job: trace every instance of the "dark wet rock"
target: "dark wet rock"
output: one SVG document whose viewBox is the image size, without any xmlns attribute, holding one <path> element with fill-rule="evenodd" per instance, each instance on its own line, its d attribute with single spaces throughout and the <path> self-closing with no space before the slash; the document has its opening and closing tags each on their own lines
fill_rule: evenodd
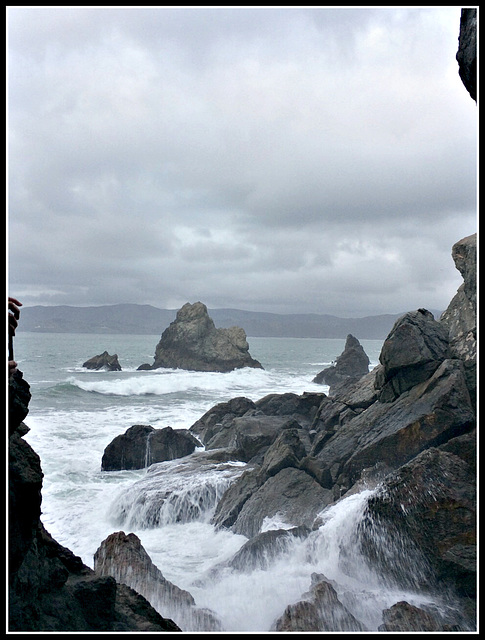
<svg viewBox="0 0 485 640">
<path fill-rule="evenodd" d="M 117 354 L 111 355 L 106 351 L 102 352 L 104 353 L 94 356 L 88 360 L 83 363 L 83 367 L 92 370 L 99 370 L 103 369 L 109 371 L 122 371 L 121 367 L 119 363 Z"/>
<path fill-rule="evenodd" d="M 302 595 L 304 599 L 294 604 L 287 606 L 283 615 L 274 623 L 274 630 L 281 632 L 299 631 L 304 632 L 313 631 L 350 632 L 363 632 L 367 630 L 363 624 L 353 616 L 347 608 L 341 603 L 333 586 L 326 580 L 321 580 L 319 574 L 313 574 L 314 581 L 309 592 Z"/>
<path fill-rule="evenodd" d="M 283 416 L 287 416 L 296 420 L 300 425 L 305 427 L 311 424 L 323 398 L 326 397 L 324 393 L 313 393 L 305 392 L 300 395 L 288 392 L 281 394 L 270 394 L 255 402 L 255 408 L 259 411 L 266 415 Z"/>
<path fill-rule="evenodd" d="M 392 402 L 403 393 L 418 384 L 430 378 L 439 366 L 448 356 L 448 332 L 442 324 L 434 319 L 433 314 L 423 308 L 409 313 L 398 319 L 383 345 L 379 359 L 382 366 L 377 374 L 375 383 L 379 393 L 379 401 L 384 402 Z"/>
<path fill-rule="evenodd" d="M 8 627 L 11 632 L 38 632 L 155 631 L 180 631 L 172 621 L 164 618 L 140 595 L 109 577 L 100 578 L 75 555 L 52 538 L 41 523 L 41 493 L 43 476 L 39 457 L 22 437 L 28 430 L 23 423 L 15 424 L 15 416 L 25 415 L 28 403 L 25 385 L 20 385 L 20 398 L 14 399 L 16 387 L 9 389 L 12 400 L 12 433 L 9 439 L 9 566 Z M 17 410 L 21 404 L 24 410 Z"/>
<path fill-rule="evenodd" d="M 369 366 L 370 362 L 368 357 L 357 338 L 350 334 L 348 334 L 343 352 L 336 360 L 335 364 L 325 369 L 315 376 L 312 382 L 332 386 L 338 383 L 347 382 L 350 380 L 358 379 L 369 372 Z"/>
<path fill-rule="evenodd" d="M 149 600 L 155 609 L 176 620 L 187 631 L 193 630 L 200 631 L 218 631 L 222 630 L 221 624 L 216 615 L 208 610 L 197 608 L 194 598 L 188 591 L 181 589 L 166 579 L 158 568 L 152 561 L 136 535 L 132 533 L 127 535 L 121 531 L 112 534 L 101 543 L 94 556 L 94 571 L 99 576 L 111 576 L 119 583 L 124 583 Z"/>
<path fill-rule="evenodd" d="M 211 521 L 217 528 L 230 528 L 235 522 L 244 505 L 255 492 L 261 487 L 264 482 L 264 477 L 261 473 L 259 468 L 247 470 L 232 484 L 227 489 L 218 503 Z"/>
<path fill-rule="evenodd" d="M 28 407 L 31 397 L 30 386 L 25 380 L 21 371 L 16 369 L 9 379 L 8 384 L 8 409 L 9 431 L 9 435 L 15 431 L 27 416 L 29 411 Z"/>
<path fill-rule="evenodd" d="M 170 427 L 156 429 L 148 425 L 133 425 L 125 433 L 118 436 L 105 448 L 102 459 L 101 467 L 103 471 L 109 471 L 127 469 L 138 469 L 147 467 L 154 463 L 176 459 L 190 454 L 201 444 L 188 430 L 180 429 L 175 430 Z"/>
<path fill-rule="evenodd" d="M 305 539 L 311 531 L 309 527 L 301 526 L 287 529 L 274 529 L 265 531 L 259 534 L 247 541 L 225 566 L 228 566 L 239 571 L 249 571 L 257 569 L 266 570 L 274 563 L 277 558 L 290 551 L 292 544 L 297 540 Z"/>
<path fill-rule="evenodd" d="M 262 365 L 250 356 L 245 332 L 241 327 L 216 328 L 213 321 L 208 314 L 207 308 L 201 301 L 193 304 L 187 303 L 177 312 L 176 318 L 163 333 L 155 351 L 155 360 L 153 365 L 141 365 L 139 369 L 177 368 L 194 371 L 221 372 L 226 372 L 246 367 L 263 369 Z"/>
<path fill-rule="evenodd" d="M 224 423 L 227 424 L 236 417 L 241 417 L 247 412 L 256 408 L 254 402 L 244 397 L 237 397 L 225 402 L 216 405 L 209 410 L 189 428 L 190 432 L 196 435 L 205 446 Z"/>
<path fill-rule="evenodd" d="M 465 87 L 473 100 L 477 101 L 477 8 L 467 8 L 461 10 L 459 41 L 458 50 L 456 56 L 459 66 L 459 74 Z"/>
<path fill-rule="evenodd" d="M 442 449 L 428 448 L 408 463 L 389 475 L 376 495 L 369 500 L 366 513 L 367 522 L 363 525 L 364 536 L 368 534 L 365 547 L 374 561 L 382 565 L 391 574 L 396 571 L 395 563 L 390 567 L 373 538 L 372 521 L 378 521 L 380 529 L 388 530 L 388 540 L 407 540 L 426 563 L 422 570 L 426 573 L 430 568 L 438 583 L 454 586 L 459 594 L 468 598 L 474 598 L 476 593 L 476 480 L 474 468 L 467 463 L 465 459 Z M 402 561 L 409 563 L 408 559 Z"/>
<path fill-rule="evenodd" d="M 324 489 L 311 477 L 304 471 L 289 467 L 283 469 L 265 481 L 246 501 L 231 528 L 233 532 L 244 535 L 250 538 L 259 533 L 265 519 L 277 517 L 289 525 L 297 526 L 302 525 L 311 526 L 319 512 L 327 505 L 333 501 L 333 493 Z"/>
<path fill-rule="evenodd" d="M 250 461 L 255 456 L 268 448 L 286 426 L 292 426 L 293 422 L 285 416 L 245 415 L 226 422 L 224 420 L 219 430 L 206 444 L 206 449 L 214 449 L 221 448 L 232 449 L 237 459 L 246 462 Z"/>
</svg>

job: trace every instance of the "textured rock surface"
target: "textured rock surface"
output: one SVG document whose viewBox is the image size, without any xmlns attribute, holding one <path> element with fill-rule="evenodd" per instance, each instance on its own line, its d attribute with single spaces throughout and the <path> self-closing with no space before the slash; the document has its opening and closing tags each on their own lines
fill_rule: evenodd
<svg viewBox="0 0 485 640">
<path fill-rule="evenodd" d="M 312 382 L 332 386 L 338 383 L 346 382 L 357 379 L 368 373 L 370 361 L 359 341 L 351 333 L 347 337 L 343 353 L 336 359 L 335 365 L 325 369 L 315 376 Z"/>
<path fill-rule="evenodd" d="M 383 345 L 379 359 L 382 366 L 376 377 L 376 388 L 380 389 L 379 398 L 382 402 L 392 401 L 406 391 L 429 378 L 448 355 L 448 332 L 445 326 L 435 320 L 433 314 L 423 308 L 416 311 L 407 313 L 397 321 Z"/>
<path fill-rule="evenodd" d="M 158 568 L 153 563 L 136 535 L 132 533 L 127 535 L 121 531 L 112 534 L 101 543 L 94 556 L 94 571 L 99 576 L 112 576 L 116 581 L 127 585 L 150 600 L 153 606 L 165 615 L 183 622 L 184 631 L 189 631 L 194 629 L 209 631 L 221 631 L 221 625 L 217 617 L 213 612 L 195 607 L 195 599 L 188 591 L 181 589 L 166 579 Z"/>
<path fill-rule="evenodd" d="M 109 471 L 127 469 L 138 469 L 147 467 L 154 463 L 166 461 L 186 456 L 193 452 L 201 444 L 188 430 L 180 429 L 175 430 L 170 427 L 155 429 L 149 425 L 133 425 L 125 433 L 118 436 L 105 448 L 102 459 L 101 467 L 103 471 Z"/>
<path fill-rule="evenodd" d="M 459 66 L 459 74 L 465 87 L 469 93 L 473 100 L 477 101 L 477 12 L 476 8 L 468 8 L 461 11 L 458 52 L 456 56 Z"/>
<path fill-rule="evenodd" d="M 464 364 L 467 383 L 473 402 L 476 400 L 476 385 L 477 337 L 477 246 L 477 235 L 473 234 L 455 243 L 452 250 L 452 254 L 456 267 L 460 272 L 464 280 L 445 312 L 441 315 L 440 322 L 449 330 L 449 347 L 451 356 L 459 358 Z"/>
<path fill-rule="evenodd" d="M 187 303 L 178 312 L 175 320 L 163 333 L 155 351 L 155 360 L 153 365 L 141 365 L 139 369 L 176 368 L 198 371 L 226 372 L 245 367 L 262 368 L 261 364 L 250 356 L 245 331 L 241 327 L 222 328 L 216 329 L 213 321 L 208 314 L 207 308 L 201 301 L 193 304 Z"/>
<path fill-rule="evenodd" d="M 118 360 L 118 354 L 111 355 L 106 351 L 102 352 L 104 353 L 94 356 L 88 360 L 83 363 L 83 367 L 93 370 L 97 370 L 104 369 L 108 371 L 120 371 L 122 370 Z"/>
</svg>

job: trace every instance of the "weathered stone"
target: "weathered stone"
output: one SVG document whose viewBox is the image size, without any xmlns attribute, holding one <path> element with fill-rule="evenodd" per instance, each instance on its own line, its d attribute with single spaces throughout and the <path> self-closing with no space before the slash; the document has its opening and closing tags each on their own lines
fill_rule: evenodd
<svg viewBox="0 0 485 640">
<path fill-rule="evenodd" d="M 122 371 L 121 367 L 119 363 L 117 354 L 111 355 L 105 350 L 102 354 L 94 356 L 85 362 L 83 363 L 83 367 L 93 370 L 97 370 L 104 369 L 108 371 Z"/>
<path fill-rule="evenodd" d="M 448 333 L 444 326 L 435 320 L 433 314 L 423 309 L 408 313 L 398 319 L 384 343 L 379 357 L 382 367 L 377 374 L 375 383 L 380 392 L 378 397 L 381 402 L 393 401 L 397 397 L 417 384 L 428 379 L 448 355 Z"/>
<path fill-rule="evenodd" d="M 175 368 L 198 371 L 226 372 L 245 367 L 258 368 L 263 369 L 261 363 L 251 357 L 249 353 L 249 347 L 244 330 L 240 327 L 222 328 L 216 329 L 213 321 L 208 314 L 207 308 L 201 301 L 193 304 L 187 303 L 177 312 L 176 318 L 163 333 L 155 351 L 155 360 L 152 366 L 142 365 L 138 369 Z"/>
<path fill-rule="evenodd" d="M 176 620 L 183 625 L 184 631 L 221 631 L 221 625 L 214 613 L 199 609 L 195 605 L 195 600 L 189 592 L 178 587 L 166 579 L 158 568 L 153 563 L 137 536 L 132 533 L 127 535 L 121 531 L 112 534 L 101 543 L 94 556 L 94 570 L 98 576 L 112 576 L 118 583 L 124 583 L 149 600 L 155 609 Z"/>
<path fill-rule="evenodd" d="M 369 372 L 369 359 L 357 338 L 350 334 L 348 334 L 343 352 L 336 360 L 335 364 L 325 369 L 315 376 L 312 382 L 332 386 L 336 384 L 353 380 L 358 379 Z"/>
<path fill-rule="evenodd" d="M 263 570 L 267 570 L 276 559 L 290 550 L 292 544 L 298 539 L 303 539 L 307 537 L 311 531 L 308 527 L 302 526 L 286 529 L 276 529 L 265 531 L 248 540 L 231 559 L 230 561 L 224 564 L 236 570 L 246 572 L 257 569 Z"/>
<path fill-rule="evenodd" d="M 142 596 L 115 582 L 113 578 L 98 578 L 90 568 L 83 564 L 81 559 L 55 541 L 45 529 L 40 519 L 41 503 L 42 472 L 39 457 L 22 437 L 26 430 L 21 423 L 16 425 L 14 416 L 24 415 L 27 408 L 24 402 L 26 398 L 25 389 L 21 387 L 20 403 L 25 408 L 20 412 L 12 411 L 12 433 L 9 440 L 9 608 L 8 628 L 10 632 L 55 632 L 140 631 L 180 631 L 179 627 L 155 611 Z M 15 386 L 10 393 L 15 396 Z"/>
<path fill-rule="evenodd" d="M 456 267 L 460 272 L 464 280 L 445 312 L 441 315 L 440 322 L 449 330 L 449 348 L 451 356 L 461 359 L 464 364 L 467 384 L 474 404 L 476 400 L 477 374 L 476 370 L 477 350 L 477 333 L 476 318 L 477 296 L 476 292 L 477 276 L 476 233 L 455 243 L 452 250 L 452 254 Z"/>
<path fill-rule="evenodd" d="M 191 454 L 200 443 L 188 430 L 180 429 L 175 430 L 170 427 L 155 429 L 149 425 L 133 425 L 125 433 L 118 436 L 105 448 L 102 459 L 101 467 L 103 471 L 109 471 L 127 469 L 138 469 L 147 467 L 151 464 L 175 459 Z"/>
<path fill-rule="evenodd" d="M 458 360 L 445 360 L 429 380 L 417 385 L 390 404 L 377 402 L 338 428 L 318 451 L 313 450 L 309 453 L 318 459 L 322 467 L 330 471 L 334 482 L 341 473 L 345 473 L 347 486 L 351 486 L 358 478 L 362 470 L 384 460 L 391 468 L 397 468 L 428 447 L 438 445 L 453 437 L 473 429 L 475 417 L 465 382 L 462 363 Z"/>
<path fill-rule="evenodd" d="M 332 492 L 322 488 L 313 478 L 303 471 L 292 468 L 284 468 L 274 476 L 270 477 L 244 504 L 232 528 L 235 533 L 241 534 L 250 538 L 258 534 L 265 518 L 279 517 L 289 525 L 297 526 L 302 525 L 311 526 L 317 514 L 327 505 L 334 501 Z"/>
<path fill-rule="evenodd" d="M 221 423 L 231 421 L 233 418 L 242 416 L 249 411 L 257 407 L 254 402 L 244 397 L 236 397 L 227 402 L 217 404 L 209 410 L 189 428 L 190 432 L 195 434 L 205 446 L 219 429 Z"/>
<path fill-rule="evenodd" d="M 383 611 L 383 617 L 384 623 L 378 627 L 378 631 L 397 632 L 443 631 L 442 626 L 436 618 L 421 608 L 411 605 L 404 601 L 400 601 L 390 608 Z"/>
</svg>

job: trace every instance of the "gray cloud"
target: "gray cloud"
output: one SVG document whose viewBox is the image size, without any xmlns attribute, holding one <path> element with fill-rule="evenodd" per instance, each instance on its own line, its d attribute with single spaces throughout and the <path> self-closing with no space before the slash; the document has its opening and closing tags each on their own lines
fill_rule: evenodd
<svg viewBox="0 0 485 640">
<path fill-rule="evenodd" d="M 362 9 L 290 8 L 159 8 L 12 7 L 8 10 L 9 44 L 9 290 L 26 304 L 106 304 L 129 301 L 171 308 L 200 299 L 209 306 L 273 311 L 332 313 L 345 316 L 396 312 L 420 307 L 444 309 L 462 280 L 451 260 L 451 244 L 476 229 L 476 108 L 460 81 L 456 62 L 460 9 L 451 7 Z"/>
</svg>

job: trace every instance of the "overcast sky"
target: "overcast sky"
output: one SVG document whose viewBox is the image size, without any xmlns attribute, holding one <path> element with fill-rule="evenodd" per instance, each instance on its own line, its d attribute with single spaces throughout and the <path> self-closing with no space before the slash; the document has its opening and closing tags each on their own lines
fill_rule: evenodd
<svg viewBox="0 0 485 640">
<path fill-rule="evenodd" d="M 199 300 L 211 308 L 233 308 L 281 313 L 316 312 L 350 317 L 446 307 L 462 281 L 450 255 L 454 242 L 476 231 L 476 144 L 477 108 L 459 78 L 457 60 L 460 8 L 319 8 L 9 7 L 8 14 L 9 293 L 27 305 L 100 305 L 127 302 L 174 309 Z"/>
</svg>

